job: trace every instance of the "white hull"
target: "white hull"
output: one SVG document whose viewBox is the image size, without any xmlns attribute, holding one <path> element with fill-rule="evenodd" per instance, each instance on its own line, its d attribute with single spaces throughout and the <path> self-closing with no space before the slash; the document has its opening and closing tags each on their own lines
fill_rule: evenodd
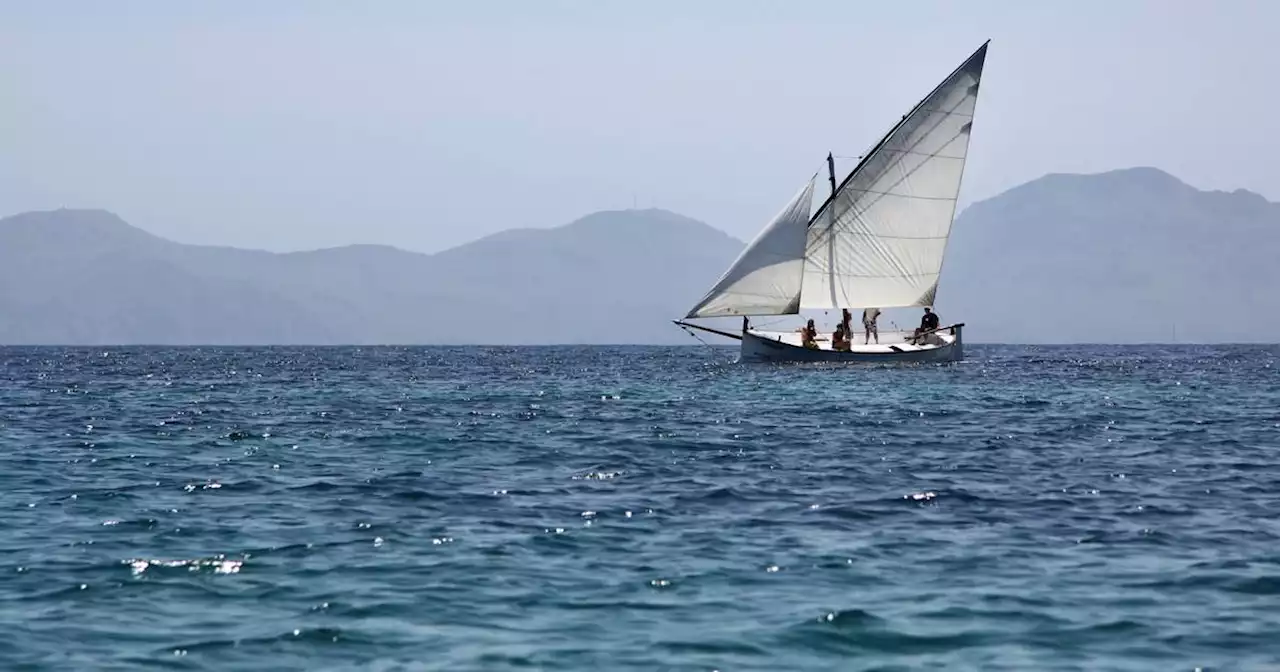
<svg viewBox="0 0 1280 672">
<path fill-rule="evenodd" d="M 800 346 L 799 334 L 786 332 L 766 332 L 747 329 L 742 333 L 740 362 L 824 362 L 847 363 L 943 363 L 963 360 L 962 325 L 946 327 L 927 337 L 927 342 L 920 345 L 909 344 L 898 335 L 882 334 L 882 343 L 854 344 L 849 352 L 832 350 L 828 341 L 820 342 L 817 350 Z M 858 335 L 856 340 L 861 340 L 862 335 Z"/>
</svg>

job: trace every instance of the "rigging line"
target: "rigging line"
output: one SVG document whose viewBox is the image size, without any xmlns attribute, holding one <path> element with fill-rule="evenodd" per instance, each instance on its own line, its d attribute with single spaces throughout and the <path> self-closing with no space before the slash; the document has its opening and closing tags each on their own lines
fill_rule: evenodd
<svg viewBox="0 0 1280 672">
<path fill-rule="evenodd" d="M 681 326 L 682 330 L 689 334 L 705 346 L 713 350 L 716 349 L 712 345 L 708 343 L 692 330 L 682 325 Z"/>
</svg>

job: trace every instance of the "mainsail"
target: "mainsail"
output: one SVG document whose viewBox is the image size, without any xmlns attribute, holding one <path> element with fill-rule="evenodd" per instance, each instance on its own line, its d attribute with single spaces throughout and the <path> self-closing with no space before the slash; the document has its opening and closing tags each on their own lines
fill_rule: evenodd
<svg viewBox="0 0 1280 672">
<path fill-rule="evenodd" d="M 815 174 L 747 247 L 700 302 L 688 313 L 687 318 L 745 315 L 780 315 L 798 313 L 808 226 L 812 209 Z"/>
<path fill-rule="evenodd" d="M 918 104 L 871 149 L 814 214 L 815 174 L 746 248 L 686 318 L 796 314 L 802 309 L 925 306 L 934 301 L 968 150 L 970 133 L 987 47 L 985 43 Z"/>
<path fill-rule="evenodd" d="M 912 110 L 866 155 L 815 217 L 808 230 L 801 308 L 825 309 L 868 306 L 893 307 L 930 305 L 935 297 L 968 150 L 971 127 L 987 48 L 986 42 Z"/>
</svg>

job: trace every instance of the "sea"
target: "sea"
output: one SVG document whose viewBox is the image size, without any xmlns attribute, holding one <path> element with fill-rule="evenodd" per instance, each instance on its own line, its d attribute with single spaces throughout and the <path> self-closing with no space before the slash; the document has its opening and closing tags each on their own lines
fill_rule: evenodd
<svg viewBox="0 0 1280 672">
<path fill-rule="evenodd" d="M 1280 346 L 967 346 L 967 360 L 944 366 L 741 365 L 733 348 L 683 347 L 1 348 L 0 377 L 0 670 L 1280 670 Z"/>
</svg>

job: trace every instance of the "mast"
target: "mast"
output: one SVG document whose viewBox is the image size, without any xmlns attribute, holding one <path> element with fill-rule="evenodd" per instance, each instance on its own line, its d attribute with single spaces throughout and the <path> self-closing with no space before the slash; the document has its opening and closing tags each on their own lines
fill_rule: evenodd
<svg viewBox="0 0 1280 672">
<path fill-rule="evenodd" d="M 827 158 L 829 173 L 829 179 L 831 186 L 831 197 L 834 197 L 837 191 L 837 185 L 834 166 L 833 156 L 830 151 Z"/>
<path fill-rule="evenodd" d="M 814 214 L 815 218 L 827 204 L 834 202 L 838 192 L 834 169 L 833 155 L 829 151 L 828 158 L 829 178 L 831 186 L 831 193 L 822 206 Z M 834 267 L 834 238 L 830 238 L 828 248 L 828 263 Z M 811 219 L 808 226 L 812 226 L 814 219 Z M 834 283 L 832 289 L 832 294 L 834 297 Z M 832 283 L 835 282 L 833 277 Z"/>
</svg>

